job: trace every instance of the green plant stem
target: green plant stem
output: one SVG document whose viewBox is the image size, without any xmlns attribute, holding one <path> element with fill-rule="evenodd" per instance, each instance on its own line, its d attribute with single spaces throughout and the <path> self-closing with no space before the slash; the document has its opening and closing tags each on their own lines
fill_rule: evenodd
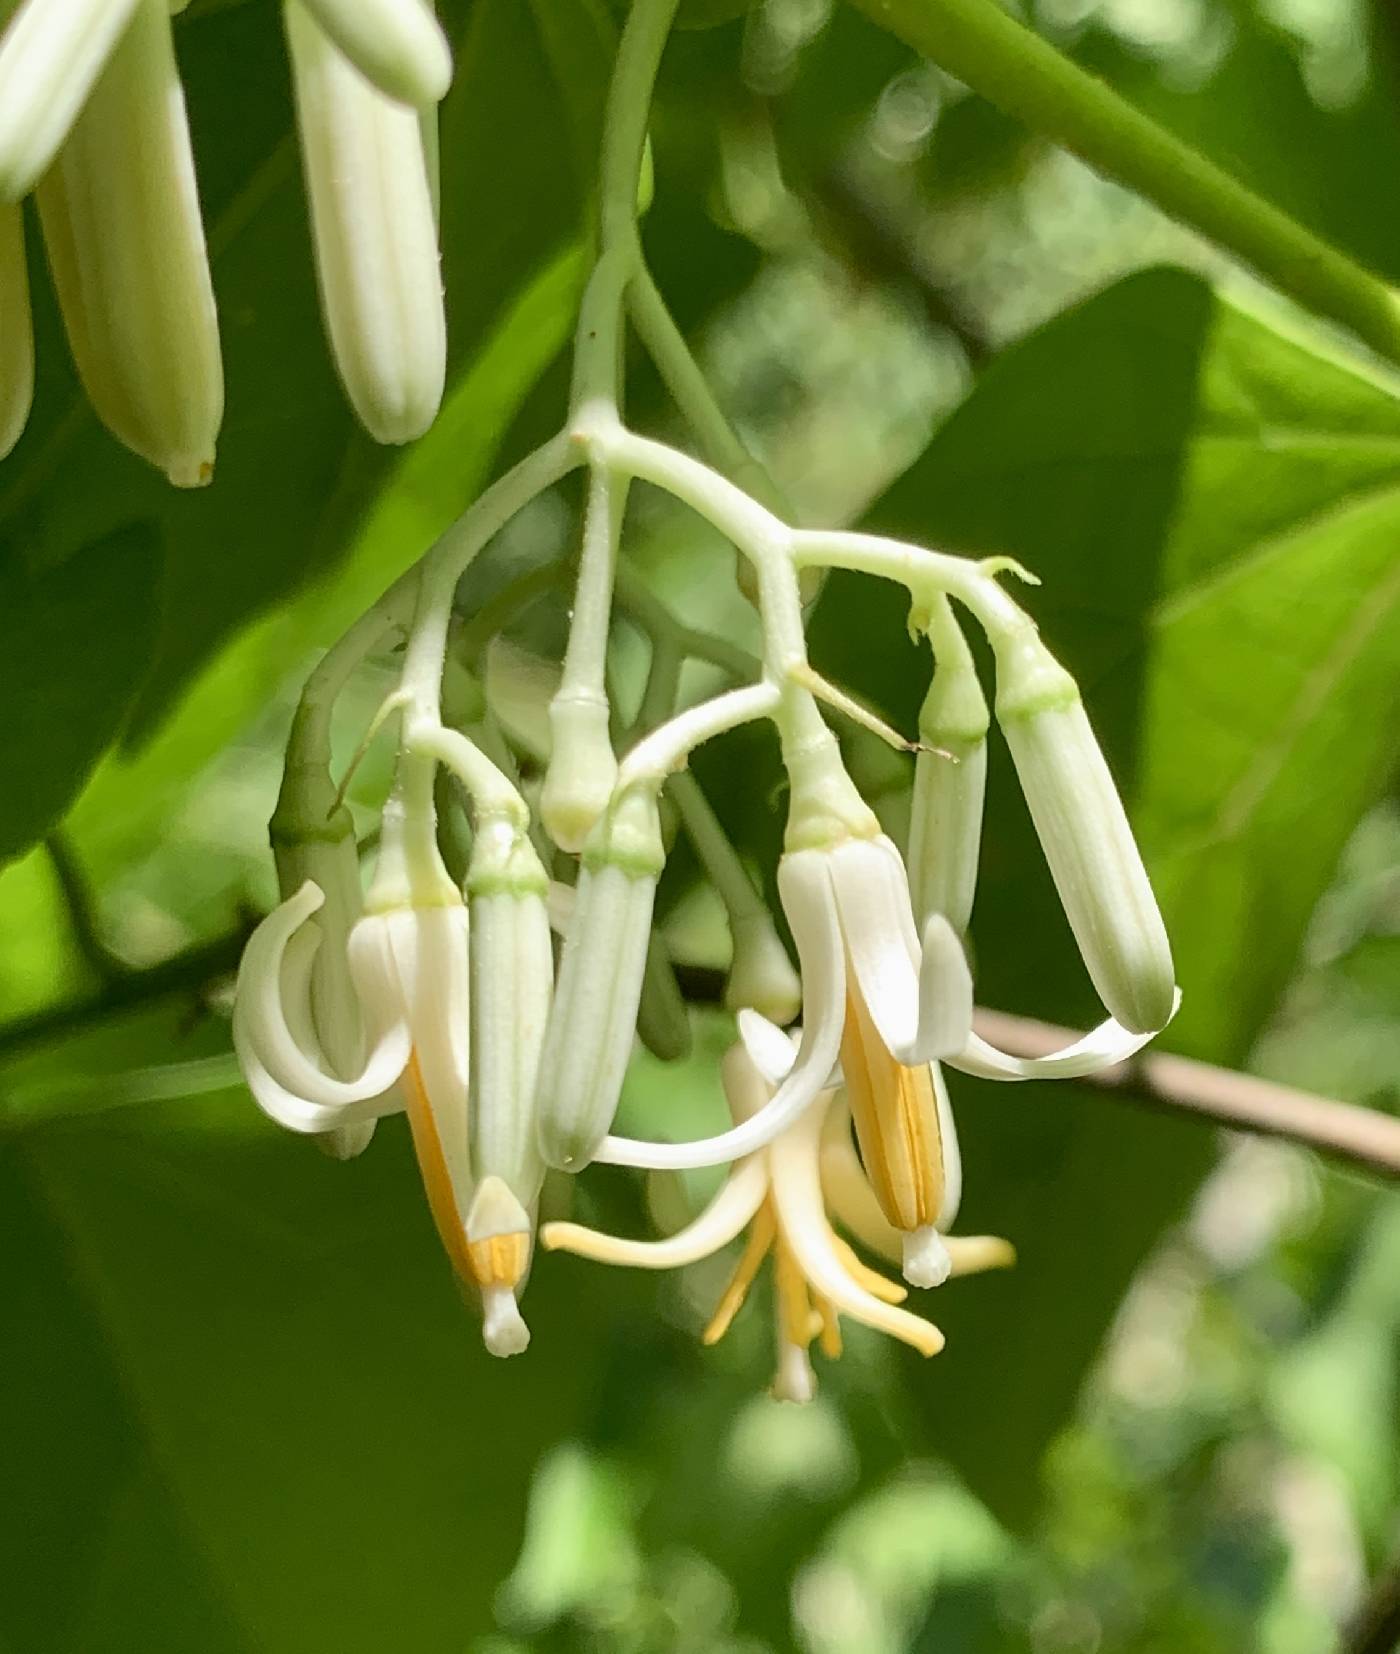
<svg viewBox="0 0 1400 1654">
<path fill-rule="evenodd" d="M 1312 310 L 1341 323 L 1385 358 L 1400 363 L 1400 301 L 1391 286 L 1242 184 L 1160 126 L 990 0 L 854 0 L 868 17 L 1016 118 L 1078 155 L 1096 170 L 1139 193 L 1174 218 L 1194 228 L 1253 269 L 1270 284 Z"/>
</svg>

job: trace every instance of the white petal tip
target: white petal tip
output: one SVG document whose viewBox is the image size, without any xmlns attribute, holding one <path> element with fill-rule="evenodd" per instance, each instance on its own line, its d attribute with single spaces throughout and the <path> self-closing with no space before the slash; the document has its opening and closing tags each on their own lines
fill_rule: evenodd
<svg viewBox="0 0 1400 1654">
<path fill-rule="evenodd" d="M 530 1341 L 529 1329 L 520 1314 L 513 1290 L 502 1287 L 491 1287 L 483 1290 L 482 1297 L 483 1317 L 483 1340 L 489 1353 L 499 1358 L 505 1358 L 524 1352 Z"/>
<path fill-rule="evenodd" d="M 170 483 L 177 488 L 186 489 L 200 488 L 211 484 L 214 472 L 214 460 L 212 453 L 207 457 L 197 458 L 182 456 L 167 461 L 162 467 Z"/>
<path fill-rule="evenodd" d="M 930 1226 L 904 1233 L 902 1275 L 911 1286 L 923 1289 L 931 1289 L 944 1283 L 952 1273 L 952 1261 L 947 1248 L 938 1232 Z"/>
<path fill-rule="evenodd" d="M 780 1346 L 778 1370 L 770 1390 L 771 1396 L 776 1400 L 800 1404 L 810 1403 L 816 1395 L 816 1379 L 806 1350 L 798 1344 L 785 1342 Z"/>
</svg>

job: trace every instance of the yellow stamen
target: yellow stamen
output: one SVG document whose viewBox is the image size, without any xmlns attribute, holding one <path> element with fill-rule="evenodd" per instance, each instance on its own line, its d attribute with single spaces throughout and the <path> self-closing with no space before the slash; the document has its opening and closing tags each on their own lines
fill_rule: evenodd
<svg viewBox="0 0 1400 1654">
<path fill-rule="evenodd" d="M 702 1335 L 702 1342 L 707 1346 L 718 1342 L 728 1330 L 737 1312 L 742 1305 L 762 1263 L 776 1237 L 777 1225 L 771 1201 L 765 1200 L 753 1219 L 744 1250 L 711 1320 Z"/>
<path fill-rule="evenodd" d="M 898 1230 L 909 1231 L 935 1224 L 942 1201 L 944 1182 L 942 1148 L 935 1091 L 928 1065 L 910 1068 L 897 1062 L 883 1042 L 858 991 L 849 990 L 840 1057 L 851 1110 L 869 1182 L 888 1221 Z"/>
<path fill-rule="evenodd" d="M 411 1054 L 401 1082 L 404 1094 L 413 1144 L 430 1210 L 441 1242 L 458 1276 L 464 1281 L 475 1283 L 478 1279 L 466 1241 L 464 1229 L 436 1123 L 428 1100 L 415 1050 Z"/>
<path fill-rule="evenodd" d="M 868 1293 L 884 1302 L 892 1305 L 901 1303 L 908 1297 L 907 1290 L 901 1285 L 891 1281 L 877 1271 L 867 1266 L 844 1239 L 833 1232 L 831 1237 L 832 1243 L 843 1265 L 856 1283 Z"/>
<path fill-rule="evenodd" d="M 820 1347 L 826 1358 L 834 1360 L 840 1358 L 843 1346 L 838 1315 L 832 1302 L 819 1293 L 813 1293 L 819 1324 L 819 1337 Z"/>
<path fill-rule="evenodd" d="M 795 1256 L 779 1235 L 775 1249 L 775 1286 L 780 1334 L 786 1341 L 805 1349 L 820 1326 L 819 1316 L 815 1321 L 806 1279 Z"/>
</svg>

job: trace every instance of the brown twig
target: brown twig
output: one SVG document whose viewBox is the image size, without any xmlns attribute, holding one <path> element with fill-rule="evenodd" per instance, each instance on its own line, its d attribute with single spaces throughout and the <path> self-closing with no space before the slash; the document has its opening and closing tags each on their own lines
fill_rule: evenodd
<svg viewBox="0 0 1400 1654">
<path fill-rule="evenodd" d="M 1239 1072 L 1165 1052 L 1149 1050 L 1120 1065 L 1089 1077 L 1089 1083 L 1114 1088 L 1134 1101 L 1176 1112 L 1192 1113 L 1228 1127 L 1291 1140 L 1385 1179 L 1400 1180 L 1400 1119 L 1379 1111 L 1322 1097 Z M 1014 1055 L 1044 1056 L 1075 1040 L 1076 1035 L 1069 1030 L 1002 1012 L 979 1009 L 974 1024 L 983 1037 Z"/>
</svg>

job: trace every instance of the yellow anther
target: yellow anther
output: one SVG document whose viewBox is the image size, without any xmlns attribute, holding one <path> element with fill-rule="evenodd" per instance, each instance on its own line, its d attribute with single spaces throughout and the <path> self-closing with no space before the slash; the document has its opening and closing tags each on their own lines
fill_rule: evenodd
<svg viewBox="0 0 1400 1654">
<path fill-rule="evenodd" d="M 885 1046 L 859 993 L 849 993 L 840 1055 L 852 1114 L 866 1172 L 884 1215 L 895 1228 L 907 1232 L 936 1223 L 942 1201 L 944 1181 L 942 1147 L 936 1095 L 928 1066 L 910 1068 L 899 1063 Z"/>
</svg>

